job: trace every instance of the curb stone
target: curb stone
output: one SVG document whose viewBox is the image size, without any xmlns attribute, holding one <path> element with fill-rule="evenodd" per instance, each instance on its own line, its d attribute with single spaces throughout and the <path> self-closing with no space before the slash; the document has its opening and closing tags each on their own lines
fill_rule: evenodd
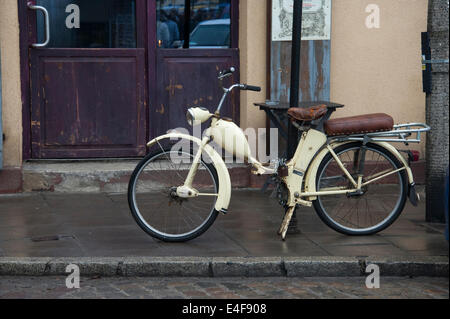
<svg viewBox="0 0 450 319">
<path fill-rule="evenodd" d="M 89 276 L 114 276 L 118 274 L 119 264 L 119 260 L 115 258 L 99 257 L 81 257 L 79 258 L 54 258 L 48 262 L 46 271 L 45 275 L 55 275 L 53 276 L 63 275 L 63 276 L 67 275 L 66 267 L 71 264 L 76 264 L 80 269 L 80 274 L 89 274 Z"/>
<path fill-rule="evenodd" d="M 154 257 L 125 257 L 123 263 L 123 275 L 129 277 L 133 276 L 164 277 L 210 277 L 210 259 L 197 257 L 174 257 L 170 258 Z"/>
<path fill-rule="evenodd" d="M 285 271 L 282 258 L 280 257 L 265 257 L 257 258 L 247 257 L 249 258 L 241 257 L 216 257 L 212 259 L 212 271 L 213 277 L 278 277 L 285 276 Z"/>
<path fill-rule="evenodd" d="M 157 277 L 300 277 L 343 277 L 366 276 L 364 265 L 377 264 L 380 268 L 380 275 L 385 276 L 416 276 L 449 277 L 449 259 L 445 256 L 423 257 L 341 257 L 325 256 L 323 257 L 192 257 L 92 257 L 68 258 L 32 258 L 0 257 L 0 276 L 63 276 L 68 275 L 65 271 L 67 265 L 72 264 L 78 265 L 82 276 Z"/>
<path fill-rule="evenodd" d="M 329 277 L 338 277 L 345 276 L 352 277 L 361 275 L 361 268 L 359 259 L 355 257 L 306 257 L 304 258 L 285 258 L 284 262 L 286 270 L 287 277 L 322 277 L 320 276 Z"/>
<path fill-rule="evenodd" d="M 34 276 L 38 274 L 44 275 L 48 268 L 48 264 L 53 258 L 16 258 L 0 257 L 0 275 L 19 276 Z"/>
<path fill-rule="evenodd" d="M 438 256 L 434 257 L 415 257 L 411 258 L 405 257 L 370 257 L 366 259 L 366 265 L 375 264 L 379 266 L 381 275 L 390 276 L 418 276 L 441 277 L 449 277 L 449 261 L 448 257 L 442 257 Z"/>
</svg>

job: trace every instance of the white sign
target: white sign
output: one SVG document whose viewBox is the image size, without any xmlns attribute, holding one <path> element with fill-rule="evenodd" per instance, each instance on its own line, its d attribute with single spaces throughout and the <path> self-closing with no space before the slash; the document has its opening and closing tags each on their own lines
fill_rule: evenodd
<svg viewBox="0 0 450 319">
<path fill-rule="evenodd" d="M 302 32 L 302 40 L 330 40 L 331 36 L 331 0 L 303 0 L 303 7 Z M 293 0 L 272 0 L 272 41 L 292 41 L 293 8 Z"/>
</svg>

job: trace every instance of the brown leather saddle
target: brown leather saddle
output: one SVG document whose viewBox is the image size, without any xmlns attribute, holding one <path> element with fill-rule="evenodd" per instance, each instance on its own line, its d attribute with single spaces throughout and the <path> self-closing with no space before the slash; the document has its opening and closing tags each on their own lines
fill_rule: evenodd
<svg viewBox="0 0 450 319">
<path fill-rule="evenodd" d="M 384 113 L 377 113 L 375 114 L 368 114 L 356 116 L 340 118 L 329 120 L 324 123 L 324 127 L 325 133 L 329 136 L 349 135 L 389 131 L 393 130 L 394 122 L 392 117 Z M 320 105 L 307 108 L 290 108 L 288 111 L 288 115 L 295 121 L 307 122 L 320 119 L 326 115 L 328 110 L 326 105 Z"/>
</svg>

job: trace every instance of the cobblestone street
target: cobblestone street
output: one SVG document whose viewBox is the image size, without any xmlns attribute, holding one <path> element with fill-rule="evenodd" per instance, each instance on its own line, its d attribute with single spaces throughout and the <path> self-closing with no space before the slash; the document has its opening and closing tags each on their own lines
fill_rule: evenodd
<svg viewBox="0 0 450 319">
<path fill-rule="evenodd" d="M 449 283 L 448 278 L 438 278 L 420 277 L 416 278 L 400 277 L 381 277 L 379 289 L 369 289 L 365 287 L 365 277 L 329 278 L 185 278 L 81 278 L 80 289 L 67 289 L 65 283 L 66 277 L 1 277 L 0 284 L 0 298 L 137 298 L 172 299 L 271 299 L 344 298 L 362 298 L 366 299 L 379 298 L 396 298 L 449 299 Z"/>
</svg>

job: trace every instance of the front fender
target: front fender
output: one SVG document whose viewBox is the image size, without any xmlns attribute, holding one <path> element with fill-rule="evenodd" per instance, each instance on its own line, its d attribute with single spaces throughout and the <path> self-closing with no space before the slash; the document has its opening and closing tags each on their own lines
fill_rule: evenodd
<svg viewBox="0 0 450 319">
<path fill-rule="evenodd" d="M 212 161 L 217 173 L 219 181 L 219 192 L 216 203 L 215 208 L 218 212 L 226 213 L 228 209 L 231 197 L 231 182 L 229 173 L 227 168 L 222 158 L 211 146 L 207 144 L 203 149 Z M 147 145 L 149 147 L 153 146 L 160 141 L 166 139 L 174 140 L 179 139 L 184 139 L 189 140 L 195 143 L 200 147 L 202 145 L 202 141 L 200 139 L 187 134 L 177 133 L 179 132 L 175 132 L 160 136 L 150 141 Z"/>
<path fill-rule="evenodd" d="M 306 173 L 304 186 L 305 192 L 316 192 L 316 186 L 317 172 L 321 163 L 325 157 L 329 152 L 326 147 L 319 152 L 311 163 Z M 407 161 L 398 151 L 395 147 L 390 144 L 386 142 L 371 142 L 380 146 L 386 149 L 396 157 L 405 167 L 407 172 L 410 186 L 414 184 L 414 180 L 413 176 L 412 171 Z M 348 141 L 346 142 L 334 143 L 330 145 L 334 149 L 344 144 L 353 143 L 353 141 Z M 315 200 L 318 198 L 316 197 L 309 197 L 308 200 Z"/>
</svg>

